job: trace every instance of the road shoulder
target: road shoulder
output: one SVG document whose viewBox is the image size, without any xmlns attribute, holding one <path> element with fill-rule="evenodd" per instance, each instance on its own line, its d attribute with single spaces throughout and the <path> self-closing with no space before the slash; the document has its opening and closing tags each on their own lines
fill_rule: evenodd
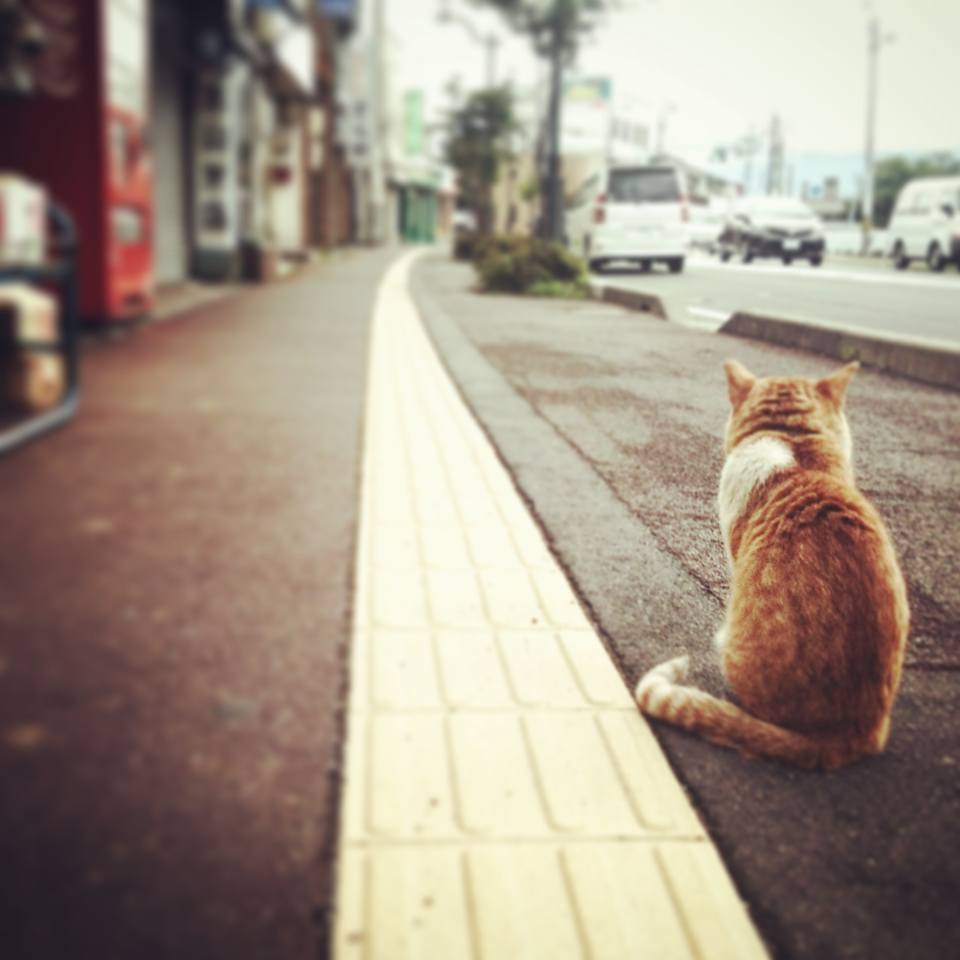
<svg viewBox="0 0 960 960">
<path fill-rule="evenodd" d="M 731 341 L 611 307 L 478 296 L 467 292 L 469 272 L 439 260 L 421 264 L 413 280 L 418 303 L 445 361 L 543 527 L 553 551 L 575 582 L 629 683 L 647 666 L 675 652 L 689 651 L 704 664 L 702 680 L 711 683 L 709 646 L 723 594 L 722 557 L 713 509 L 725 399 L 721 365 Z M 737 756 L 660 726 L 655 730 L 777 955 L 814 960 L 827 956 L 858 958 L 939 957 L 955 932 L 951 899 L 960 888 L 960 871 L 941 839 L 954 833 L 960 802 L 951 785 L 960 748 L 951 712 L 960 708 L 952 643 L 915 646 L 894 720 L 894 734 L 888 754 L 838 775 L 809 775 Z M 958 415 L 955 395 L 866 372 L 854 398 L 855 442 L 884 468 L 864 474 L 872 495 L 895 521 L 895 535 L 917 586 L 932 591 L 932 603 L 917 597 L 921 639 L 956 602 L 940 575 L 924 573 L 935 560 L 929 523 L 953 502 L 947 462 L 935 467 L 937 438 Z M 745 340 L 736 354 L 757 372 L 828 372 L 832 363 L 782 347 Z M 646 456 L 662 460 L 675 479 L 673 500 L 661 498 L 662 483 Z M 620 450 L 595 424 L 616 426 L 632 446 Z M 909 453 L 889 446 L 901 435 L 914 438 Z M 651 598 L 662 616 L 651 621 L 643 608 Z M 593 424 L 577 413 L 586 404 L 597 408 Z M 646 445 L 659 435 L 674 447 Z"/>
</svg>

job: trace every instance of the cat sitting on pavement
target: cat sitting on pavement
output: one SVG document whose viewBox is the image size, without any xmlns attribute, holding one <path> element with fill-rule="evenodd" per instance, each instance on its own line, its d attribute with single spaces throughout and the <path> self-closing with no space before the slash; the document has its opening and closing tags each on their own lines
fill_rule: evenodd
<svg viewBox="0 0 960 960">
<path fill-rule="evenodd" d="M 642 677 L 635 691 L 642 712 L 749 755 L 770 758 L 807 768 L 835 769 L 885 749 L 892 709 L 899 684 L 909 622 L 906 588 L 888 532 L 879 515 L 854 484 L 849 426 L 843 411 L 845 392 L 859 364 L 851 363 L 824 379 L 757 378 L 736 361 L 725 363 L 731 407 L 725 438 L 726 459 L 719 486 L 719 518 L 732 578 L 724 622 L 715 639 L 725 677 L 738 705 L 682 684 L 689 658 L 681 657 L 659 665 Z"/>
</svg>

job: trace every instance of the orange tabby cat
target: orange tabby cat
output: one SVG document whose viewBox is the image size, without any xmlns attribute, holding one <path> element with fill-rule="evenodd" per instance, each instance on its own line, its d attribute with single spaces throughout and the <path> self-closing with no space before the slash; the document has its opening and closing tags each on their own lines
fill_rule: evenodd
<svg viewBox="0 0 960 960">
<path fill-rule="evenodd" d="M 808 768 L 834 769 L 883 750 L 888 737 L 891 711 L 899 683 L 909 619 L 906 590 L 890 539 L 879 514 L 854 485 L 850 436 L 843 408 L 845 391 L 859 364 L 852 363 L 820 381 L 797 378 L 756 378 L 738 362 L 725 363 L 732 409 L 726 429 L 726 456 L 718 498 L 720 521 L 733 578 L 723 625 L 716 637 L 725 677 L 741 707 L 681 684 L 689 658 L 674 659 L 649 671 L 637 685 L 636 698 L 643 712 L 750 755 L 774 758 Z"/>
</svg>

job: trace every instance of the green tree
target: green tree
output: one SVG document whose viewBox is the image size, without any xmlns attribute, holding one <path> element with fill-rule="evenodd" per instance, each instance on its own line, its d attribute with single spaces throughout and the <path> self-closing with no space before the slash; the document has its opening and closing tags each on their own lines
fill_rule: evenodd
<svg viewBox="0 0 960 960">
<path fill-rule="evenodd" d="M 538 55 L 549 59 L 551 67 L 550 95 L 547 128 L 547 164 L 541 221 L 541 232 L 547 239 L 560 240 L 563 234 L 563 191 L 559 151 L 562 74 L 564 66 L 573 62 L 581 35 L 593 27 L 596 15 L 610 5 L 610 0 L 470 0 L 474 5 L 496 8 L 514 29 L 529 36 Z"/>
<path fill-rule="evenodd" d="M 514 29 L 529 35 L 538 55 L 548 57 L 553 53 L 555 41 L 569 63 L 575 55 L 581 35 L 593 28 L 596 14 L 609 7 L 609 0 L 469 0 L 476 6 L 492 7 L 500 12 Z"/>
<path fill-rule="evenodd" d="M 498 176 L 501 163 L 511 158 L 511 139 L 517 128 L 512 90 L 506 86 L 477 91 L 471 94 L 463 105 L 453 111 L 449 116 L 446 155 L 448 163 L 458 172 L 460 194 L 466 204 L 477 211 L 479 231 L 485 236 L 492 232 L 493 216 L 492 190 Z"/>
<path fill-rule="evenodd" d="M 913 178 L 960 175 L 960 156 L 946 152 L 937 152 L 915 159 L 896 156 L 885 158 L 876 164 L 874 176 L 874 222 L 881 226 L 887 226 L 897 196 L 903 185 Z"/>
</svg>

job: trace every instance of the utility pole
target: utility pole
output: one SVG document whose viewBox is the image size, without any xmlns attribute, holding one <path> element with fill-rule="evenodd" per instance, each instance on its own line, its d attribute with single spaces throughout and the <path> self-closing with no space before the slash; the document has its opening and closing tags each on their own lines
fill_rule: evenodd
<svg viewBox="0 0 960 960">
<path fill-rule="evenodd" d="M 372 169 L 372 201 L 371 222 L 373 243 L 384 243 L 388 240 L 387 221 L 387 182 L 389 157 L 388 147 L 389 117 L 388 96 L 385 79 L 386 38 L 384 0 L 373 0 L 373 52 L 374 76 L 373 81 L 374 105 L 375 154 Z"/>
<path fill-rule="evenodd" d="M 561 174 L 560 148 L 563 38 L 561 24 L 559 18 L 555 17 L 551 27 L 550 54 L 550 86 L 548 120 L 548 147 L 546 189 L 547 202 L 543 226 L 544 238 L 551 241 L 561 242 L 563 238 L 563 186 Z"/>
<path fill-rule="evenodd" d="M 762 146 L 759 138 L 755 132 L 751 131 L 734 144 L 733 149 L 734 155 L 742 159 L 744 163 L 742 179 L 744 194 L 749 195 L 752 186 L 753 174 L 753 158 L 760 150 Z"/>
<path fill-rule="evenodd" d="M 771 118 L 769 133 L 767 179 L 766 191 L 767 195 L 778 194 L 783 191 L 783 164 L 784 154 L 781 121 L 778 114 L 774 114 Z"/>
<path fill-rule="evenodd" d="M 862 215 L 862 254 L 868 254 L 870 249 L 874 200 L 874 159 L 878 56 L 882 46 L 893 41 L 894 35 L 882 33 L 879 17 L 872 15 L 868 24 L 867 50 L 868 54 L 866 122 L 864 157 L 864 173 L 861 209 Z"/>
<path fill-rule="evenodd" d="M 671 103 L 665 103 L 662 107 L 658 116 L 656 140 L 655 155 L 660 156 L 664 155 L 665 151 L 667 120 L 668 114 L 674 112 L 676 108 L 675 104 Z"/>
</svg>

